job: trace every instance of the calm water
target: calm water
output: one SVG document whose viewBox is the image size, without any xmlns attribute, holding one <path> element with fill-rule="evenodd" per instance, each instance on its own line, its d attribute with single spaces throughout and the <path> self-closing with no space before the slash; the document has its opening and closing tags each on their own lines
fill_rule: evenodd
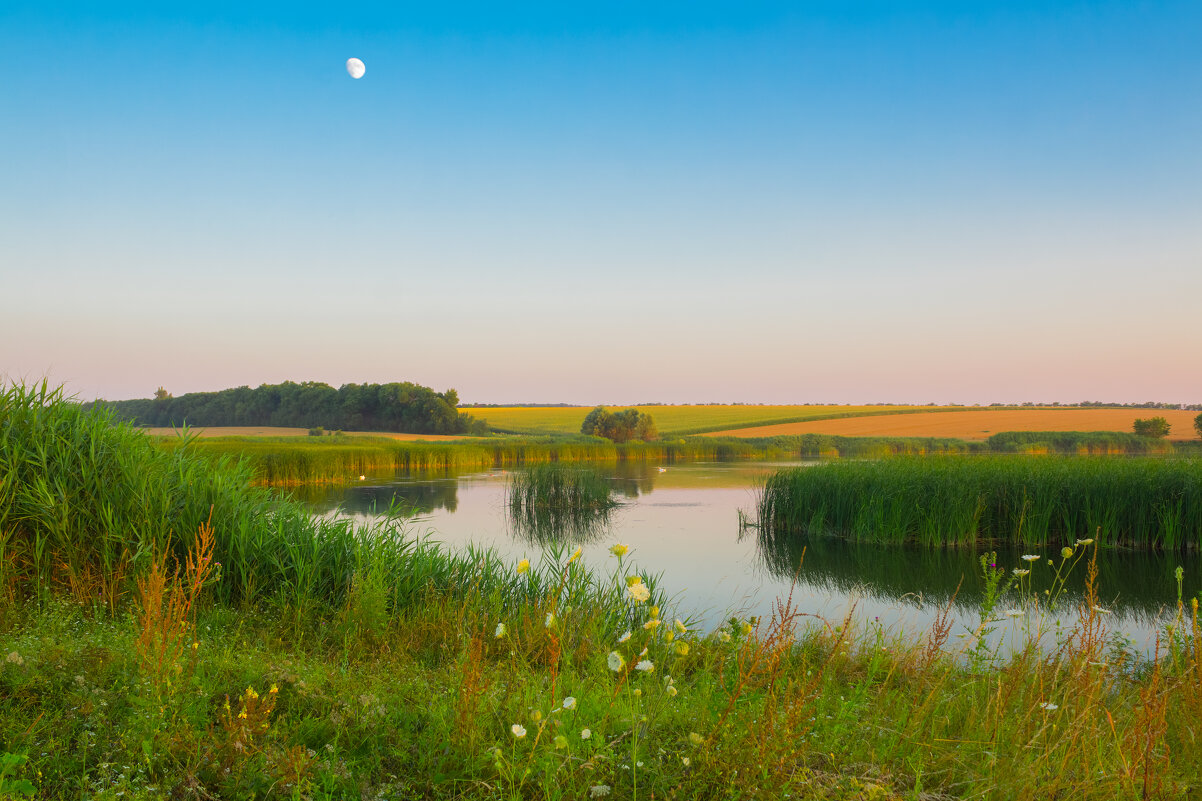
<svg viewBox="0 0 1202 801">
<path fill-rule="evenodd" d="M 924 631 L 964 579 L 953 606 L 961 633 L 979 623 L 979 550 L 926 550 L 854 544 L 828 539 L 799 540 L 782 545 L 761 544 L 756 528 L 740 530 L 739 509 L 752 516 L 758 480 L 782 464 L 697 463 L 669 465 L 663 473 L 655 464 L 602 465 L 623 503 L 605 519 L 566 532 L 568 546 L 583 545 L 585 562 L 604 571 L 615 562 L 606 549 L 616 541 L 628 544 L 639 567 L 662 576 L 660 586 L 673 593 L 678 611 L 711 628 L 734 614 L 770 615 L 775 600 L 790 593 L 803 611 L 824 617 L 834 625 L 853 609 L 857 619 L 878 620 L 887 627 Z M 531 530 L 510 520 L 505 500 L 508 472 L 495 470 L 441 475 L 379 477 L 345 488 L 307 488 L 298 494 L 319 512 L 368 519 L 398 500 L 420 513 L 412 527 L 454 548 L 469 543 L 491 547 L 513 561 L 526 557 L 536 561 L 548 535 L 544 529 Z M 1108 626 L 1147 653 L 1154 647 L 1157 625 L 1176 605 L 1175 567 L 1184 566 L 1186 598 L 1200 590 L 1198 556 L 1105 551 L 1099 555 L 1099 587 Z M 1074 609 L 1084 586 L 1084 561 L 1070 578 L 1061 608 Z M 1015 549 L 998 551 L 999 567 L 1027 566 Z M 1009 619 L 999 627 L 998 637 L 1017 639 L 1022 621 Z M 1045 553 L 1032 572 L 1041 591 L 1050 575 Z M 1018 605 L 1014 600 L 1001 602 L 1001 609 Z M 804 566 L 796 571 L 805 546 Z"/>
</svg>

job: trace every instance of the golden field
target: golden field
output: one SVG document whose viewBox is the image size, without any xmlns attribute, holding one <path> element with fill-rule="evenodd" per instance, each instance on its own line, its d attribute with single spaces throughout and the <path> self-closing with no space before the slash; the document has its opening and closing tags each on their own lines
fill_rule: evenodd
<svg viewBox="0 0 1202 801">
<path fill-rule="evenodd" d="M 1163 417 L 1173 426 L 1168 439 L 1178 440 L 1198 439 L 1193 423 L 1198 411 L 1143 409 L 1087 409 L 1036 407 L 1028 409 L 944 409 L 938 412 L 830 419 L 765 426 L 747 426 L 712 432 L 707 435 L 719 437 L 765 437 L 815 433 L 844 436 L 919 437 L 940 437 L 979 440 L 1004 431 L 1106 431 L 1131 432 L 1133 421 L 1138 418 Z"/>
<path fill-rule="evenodd" d="M 308 437 L 308 428 L 294 427 L 244 426 L 230 426 L 228 427 L 189 428 L 190 433 L 206 438 L 215 437 Z M 475 438 L 454 435 L 414 434 L 391 432 L 342 432 L 348 436 L 377 437 L 394 439 L 401 441 L 445 441 L 470 440 Z M 153 436 L 176 436 L 178 429 L 168 427 L 144 428 L 145 432 Z"/>
<path fill-rule="evenodd" d="M 607 407 L 613 411 L 635 408 L 652 416 L 661 436 L 672 436 L 724 428 L 739 428 L 800 421 L 809 418 L 848 414 L 876 414 L 939 408 L 910 406 L 790 405 L 761 406 L 755 405 L 707 405 L 635 406 L 613 405 Z M 461 409 L 477 418 L 485 420 L 491 428 L 523 434 L 579 434 L 581 425 L 592 407 L 482 407 Z"/>
</svg>

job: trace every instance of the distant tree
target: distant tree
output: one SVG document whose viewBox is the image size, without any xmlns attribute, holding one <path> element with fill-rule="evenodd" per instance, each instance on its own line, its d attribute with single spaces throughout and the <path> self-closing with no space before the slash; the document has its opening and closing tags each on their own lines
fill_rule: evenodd
<svg viewBox="0 0 1202 801">
<path fill-rule="evenodd" d="M 163 387 L 161 386 L 154 392 L 154 400 L 159 401 L 163 401 L 171 399 L 172 395 Z"/>
<path fill-rule="evenodd" d="M 1133 430 L 1136 435 L 1155 438 L 1163 438 L 1167 436 L 1171 430 L 1171 426 L 1165 417 L 1153 417 L 1146 419 L 1136 419 L 1133 424 Z"/>
<path fill-rule="evenodd" d="M 1199 437 L 1202 437 L 1202 414 L 1199 414 L 1194 420 L 1194 427 Z"/>
<path fill-rule="evenodd" d="M 634 439 L 646 441 L 657 439 L 658 434 L 651 416 L 636 409 L 629 409 L 619 412 L 611 412 L 603 406 L 598 406 L 588 414 L 582 424 L 581 433 L 587 435 L 598 436 L 609 439 L 617 443 L 626 442 Z"/>
</svg>

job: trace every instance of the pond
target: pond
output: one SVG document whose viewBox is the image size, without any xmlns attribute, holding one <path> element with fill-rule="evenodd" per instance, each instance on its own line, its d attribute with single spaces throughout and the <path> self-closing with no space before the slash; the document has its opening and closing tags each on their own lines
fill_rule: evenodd
<svg viewBox="0 0 1202 801">
<path fill-rule="evenodd" d="M 937 550 L 893 547 L 820 538 L 768 542 L 755 527 L 740 526 L 740 511 L 753 519 L 757 485 L 768 473 L 791 464 L 730 462 L 670 464 L 621 463 L 597 465 L 612 482 L 621 505 L 594 525 L 569 529 L 564 539 L 569 548 L 584 546 L 584 562 L 603 573 L 615 563 L 607 550 L 615 541 L 629 545 L 638 568 L 660 576 L 658 584 L 669 592 L 680 616 L 686 615 L 703 628 L 713 628 L 732 616 L 769 616 L 777 599 L 791 594 L 800 609 L 837 625 L 850 611 L 857 620 L 878 622 L 887 629 L 924 633 L 949 601 L 956 624 L 954 635 L 964 635 L 979 625 L 983 586 L 979 558 L 988 548 Z M 501 470 L 378 477 L 346 487 L 305 487 L 295 493 L 319 513 L 370 519 L 397 501 L 413 508 L 419 516 L 410 524 L 414 533 L 425 533 L 453 549 L 472 543 L 492 548 L 513 562 L 525 557 L 535 561 L 545 548 L 548 532 L 512 521 L 505 500 L 509 472 Z M 1184 566 L 1186 601 L 1200 590 L 1198 555 L 1103 550 L 1098 556 L 1099 600 L 1110 632 L 1146 654 L 1155 648 L 1157 633 L 1176 610 L 1177 586 L 1173 571 Z M 1021 560 L 1022 551 L 997 547 L 998 567 L 1031 567 L 1031 587 L 1040 594 L 1052 584 L 1048 556 L 1060 564 L 1059 547 L 1036 551 L 1042 558 L 1033 564 Z M 1061 626 L 1070 626 L 1083 595 L 1087 563 L 1082 559 L 1069 574 L 1059 605 Z M 1013 592 L 998 604 L 995 636 L 1009 642 L 1020 642 L 1030 618 L 1005 617 L 1003 611 L 1023 605 Z"/>
</svg>

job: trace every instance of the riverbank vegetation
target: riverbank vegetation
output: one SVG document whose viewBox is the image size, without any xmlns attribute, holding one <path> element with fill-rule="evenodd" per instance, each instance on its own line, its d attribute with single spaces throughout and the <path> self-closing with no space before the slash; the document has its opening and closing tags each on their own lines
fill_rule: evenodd
<svg viewBox="0 0 1202 801">
<path fill-rule="evenodd" d="M 1085 537 L 1105 546 L 1178 550 L 1202 546 L 1202 461 L 1194 459 L 1000 456 L 961 457 L 957 456 L 832 462 L 811 467 L 782 470 L 767 479 L 757 505 L 758 525 L 779 535 L 831 535 L 871 542 L 933 546 L 965 546 L 996 541 L 1033 546 L 1070 544 Z"/>
<path fill-rule="evenodd" d="M 1193 729 L 1202 711 L 1202 642 L 1196 608 L 1185 604 L 1151 661 L 1110 645 L 1105 609 L 1087 601 L 1067 628 L 1045 632 L 1034 613 L 1043 588 L 1016 582 L 1010 566 L 983 559 L 978 579 L 987 590 L 979 627 L 961 634 L 940 619 L 926 637 L 908 640 L 873 623 L 816 618 L 783 597 L 771 619 L 733 618 L 707 631 L 674 612 L 654 574 L 637 571 L 627 547 L 615 543 L 603 563 L 553 549 L 512 566 L 483 551 L 451 553 L 412 536 L 396 516 L 369 527 L 308 516 L 304 508 L 253 484 L 246 464 L 158 447 L 142 434 L 42 389 L 11 388 L 0 394 L 0 794 L 54 799 L 249 798 L 437 798 L 898 799 L 1187 798 L 1202 785 L 1202 760 Z M 1010 602 L 1023 612 L 1028 646 L 1001 653 L 988 636 Z M 1083 544 L 1055 568 L 1092 570 Z"/>
</svg>

